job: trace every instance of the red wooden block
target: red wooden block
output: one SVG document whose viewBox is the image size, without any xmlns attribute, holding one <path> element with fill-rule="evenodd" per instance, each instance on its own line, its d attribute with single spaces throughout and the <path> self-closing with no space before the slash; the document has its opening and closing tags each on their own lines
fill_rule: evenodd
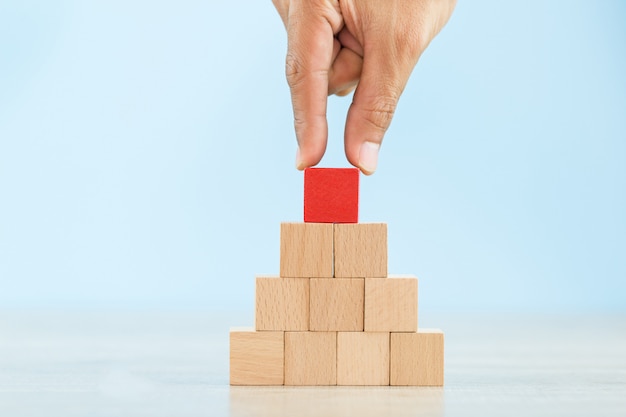
<svg viewBox="0 0 626 417">
<path fill-rule="evenodd" d="M 359 170 L 355 168 L 307 168 L 304 173 L 304 222 L 315 223 L 358 223 L 358 204 Z"/>
</svg>

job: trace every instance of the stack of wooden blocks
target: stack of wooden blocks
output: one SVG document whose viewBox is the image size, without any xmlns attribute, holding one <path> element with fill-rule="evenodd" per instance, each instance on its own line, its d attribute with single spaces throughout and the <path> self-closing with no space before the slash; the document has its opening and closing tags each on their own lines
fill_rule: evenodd
<svg viewBox="0 0 626 417">
<path fill-rule="evenodd" d="M 230 385 L 392 385 L 443 386 L 444 337 L 440 330 L 418 328 L 417 299 L 418 282 L 415 276 L 387 276 L 387 225 L 383 223 L 358 224 L 358 191 L 359 173 L 357 169 L 330 169 L 310 168 L 305 171 L 304 223 L 282 223 L 280 233 L 280 276 L 260 276 L 256 278 L 256 295 L 255 328 L 232 328 L 230 334 Z"/>
</svg>

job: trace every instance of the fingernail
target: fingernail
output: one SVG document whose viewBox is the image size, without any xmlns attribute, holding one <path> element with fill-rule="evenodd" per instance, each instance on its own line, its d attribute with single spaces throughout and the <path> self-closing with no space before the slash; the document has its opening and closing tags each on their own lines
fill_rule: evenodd
<svg viewBox="0 0 626 417">
<path fill-rule="evenodd" d="M 369 175 L 375 172 L 377 167 L 379 149 L 381 145 L 376 143 L 365 141 L 361 146 L 359 156 L 359 167 L 365 174 Z"/>
<path fill-rule="evenodd" d="M 298 147 L 296 154 L 296 164 L 295 162 L 296 169 L 301 170 L 302 170 L 305 168 L 304 163 L 301 158 L 300 148 Z"/>
</svg>

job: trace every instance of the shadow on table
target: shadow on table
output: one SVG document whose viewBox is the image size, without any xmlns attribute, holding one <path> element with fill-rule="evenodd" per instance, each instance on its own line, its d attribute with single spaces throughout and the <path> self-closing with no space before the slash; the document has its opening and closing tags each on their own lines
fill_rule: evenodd
<svg viewBox="0 0 626 417">
<path fill-rule="evenodd" d="M 443 416 L 444 390 L 438 387 L 263 387 L 236 387 L 230 386 L 230 416 L 268 416 L 279 417 L 283 416 L 316 417 L 348 415 L 359 415 L 359 417 L 376 416 Z"/>
</svg>

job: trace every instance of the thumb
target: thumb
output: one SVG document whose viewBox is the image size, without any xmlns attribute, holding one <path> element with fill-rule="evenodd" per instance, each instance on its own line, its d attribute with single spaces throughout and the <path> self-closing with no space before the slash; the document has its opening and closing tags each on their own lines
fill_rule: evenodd
<svg viewBox="0 0 626 417">
<path fill-rule="evenodd" d="M 345 150 L 346 156 L 350 163 L 359 168 L 365 175 L 370 175 L 375 172 L 378 162 L 378 153 L 385 133 L 390 125 L 400 97 L 412 70 L 416 63 L 409 59 L 398 59 L 398 55 L 388 53 L 391 49 L 387 46 L 376 45 L 364 51 L 362 72 L 360 81 L 356 89 L 347 117 L 345 132 Z"/>
</svg>

